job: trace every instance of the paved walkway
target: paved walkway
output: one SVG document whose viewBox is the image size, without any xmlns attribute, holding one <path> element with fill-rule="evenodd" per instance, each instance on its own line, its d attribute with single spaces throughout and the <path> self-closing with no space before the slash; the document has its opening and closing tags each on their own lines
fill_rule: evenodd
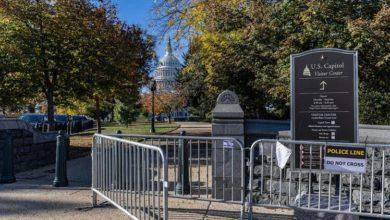
<svg viewBox="0 0 390 220">
<path fill-rule="evenodd" d="M 54 166 L 49 166 L 35 170 L 17 174 L 17 182 L 12 184 L 0 184 L 0 219 L 70 219 L 74 220 L 79 219 L 126 219 L 125 215 L 115 208 L 101 201 L 99 207 L 92 209 L 91 206 L 91 190 L 90 192 L 91 179 L 90 175 L 91 171 L 91 162 L 89 156 L 84 158 L 76 159 L 68 162 L 68 173 L 70 186 L 62 188 L 55 188 L 51 186 L 54 176 Z"/>
<path fill-rule="evenodd" d="M 186 131 L 187 135 L 196 136 L 211 136 L 211 125 L 210 123 L 202 122 L 175 122 L 180 125 L 180 128 L 177 129 L 169 133 L 175 135 L 181 134 L 180 133 L 182 130 Z"/>
<path fill-rule="evenodd" d="M 48 166 L 38 169 L 17 174 L 17 182 L 12 184 L 0 184 L 0 219 L 69 219 L 73 220 L 84 219 L 91 219 L 95 220 L 102 219 L 127 219 L 127 217 L 118 209 L 109 204 L 98 197 L 98 201 L 99 207 L 91 208 L 91 161 L 90 156 L 68 161 L 68 177 L 70 186 L 61 188 L 55 188 L 51 186 L 54 176 L 54 165 Z M 240 206 L 214 202 L 188 200 L 169 198 L 169 219 L 235 219 L 239 218 L 239 214 Z M 188 135 L 204 135 L 209 136 L 211 132 L 211 125 L 207 123 L 191 122 L 183 122 L 180 129 L 176 130 L 172 134 L 180 133 L 181 130 L 186 130 Z M 259 219 L 285 219 L 291 217 L 291 210 L 279 210 L 276 215 L 270 216 L 271 213 L 276 214 L 274 209 L 261 209 Z"/>
<path fill-rule="evenodd" d="M 102 219 L 127 219 L 123 213 L 98 197 L 98 207 L 91 208 L 91 193 L 90 189 L 91 181 L 91 163 L 90 156 L 68 161 L 68 176 L 70 185 L 68 187 L 56 188 L 51 186 L 54 176 L 54 166 L 49 166 L 34 170 L 17 174 L 17 182 L 12 184 L 0 184 L 0 219 L 38 219 L 68 219 L 72 220 L 85 219 L 91 219 L 95 220 Z M 239 218 L 240 205 L 228 205 L 224 203 L 169 198 L 169 219 L 235 219 Z M 285 210 L 279 211 L 277 216 L 269 216 L 276 211 L 274 209 L 264 209 L 260 210 L 262 219 L 285 219 L 290 215 L 291 218 L 291 211 Z"/>
</svg>

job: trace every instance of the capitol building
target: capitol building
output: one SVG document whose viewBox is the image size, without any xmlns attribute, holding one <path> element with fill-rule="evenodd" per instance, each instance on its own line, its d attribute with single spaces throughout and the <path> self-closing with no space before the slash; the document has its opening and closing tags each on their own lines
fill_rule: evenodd
<svg viewBox="0 0 390 220">
<path fill-rule="evenodd" d="M 157 92 L 174 92 L 175 88 L 177 84 L 178 77 L 178 73 L 182 67 L 182 65 L 178 59 L 173 55 L 170 39 L 168 39 L 168 42 L 166 48 L 166 52 L 164 56 L 159 60 L 158 65 L 158 66 L 155 72 L 154 79 L 156 83 Z"/>
<path fill-rule="evenodd" d="M 172 93 L 176 92 L 176 88 L 178 81 L 178 74 L 182 67 L 182 65 L 179 60 L 175 57 L 173 53 L 170 39 L 168 39 L 165 55 L 159 60 L 157 68 L 154 75 L 154 79 L 156 82 L 156 93 L 163 93 L 167 92 Z M 171 119 L 175 121 L 181 121 L 188 120 L 189 114 L 187 109 L 185 108 L 178 110 L 170 113 Z M 169 115 L 163 114 L 160 115 L 160 120 L 167 120 L 168 116 Z"/>
</svg>

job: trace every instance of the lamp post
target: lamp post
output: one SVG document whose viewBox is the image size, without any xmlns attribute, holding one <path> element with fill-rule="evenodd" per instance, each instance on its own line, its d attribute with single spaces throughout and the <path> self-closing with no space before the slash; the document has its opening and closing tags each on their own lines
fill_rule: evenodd
<svg viewBox="0 0 390 220">
<path fill-rule="evenodd" d="M 157 81 L 153 80 L 151 82 L 150 90 L 151 88 L 152 96 L 152 112 L 151 127 L 150 131 L 151 133 L 155 133 L 155 117 L 154 102 L 156 87 L 156 82 Z"/>
</svg>

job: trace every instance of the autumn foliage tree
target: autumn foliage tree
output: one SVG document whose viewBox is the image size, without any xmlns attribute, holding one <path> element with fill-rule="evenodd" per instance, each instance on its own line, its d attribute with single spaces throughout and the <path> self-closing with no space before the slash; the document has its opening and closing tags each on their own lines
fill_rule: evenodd
<svg viewBox="0 0 390 220">
<path fill-rule="evenodd" d="M 139 94 L 138 88 L 146 82 L 148 73 L 154 62 L 154 43 L 151 37 L 138 27 L 126 24 L 118 19 L 116 10 L 109 0 L 101 0 L 97 2 L 89 0 L 0 0 L 0 28 L 4 31 L 0 35 L 0 57 L 4 59 L 0 63 L 0 81 L 5 85 L 0 88 L 11 97 L 7 99 L 0 97 L 3 105 L 9 106 L 13 102 L 21 102 L 27 99 L 43 95 L 47 103 L 47 111 L 49 124 L 53 126 L 55 106 L 68 106 L 76 102 L 94 102 L 96 109 L 96 119 L 98 123 L 98 133 L 101 129 L 100 116 L 100 107 L 102 102 L 108 102 L 128 96 L 132 97 L 133 102 L 137 102 Z"/>
<path fill-rule="evenodd" d="M 171 114 L 172 112 L 181 110 L 185 105 L 186 103 L 182 96 L 180 95 L 176 92 L 159 92 L 155 94 L 154 108 L 155 114 L 160 115 L 158 114 L 164 113 L 168 118 L 170 124 L 171 122 Z M 141 96 L 141 102 L 145 110 L 150 113 L 152 112 L 152 94 L 150 93 L 146 93 Z"/>
<path fill-rule="evenodd" d="M 78 38 L 78 19 L 71 19 L 76 17 L 79 11 L 76 6 L 75 2 L 61 0 L 54 2 L 42 0 L 0 0 L 0 12 L 2 17 L 8 21 L 8 23 L 3 23 L 5 29 L 8 27 L 9 32 L 5 35 L 1 35 L 1 41 L 9 43 L 7 50 L 3 50 L 2 54 L 12 58 L 12 60 L 4 69 L 9 69 L 5 75 L 11 75 L 15 76 L 19 73 L 20 78 L 11 77 L 27 84 L 13 89 L 16 91 L 30 90 L 31 94 L 44 94 L 48 106 L 47 110 L 50 129 L 54 121 L 54 106 L 56 101 L 60 102 L 63 97 L 64 101 L 68 95 L 72 92 L 72 88 L 66 88 L 69 82 L 76 82 L 74 59 L 78 49 L 72 45 Z M 9 70 L 12 64 L 17 64 L 13 70 Z M 11 30 L 10 26 L 16 26 L 19 28 Z"/>
<path fill-rule="evenodd" d="M 359 51 L 359 75 L 360 117 L 361 123 L 371 123 L 386 124 L 390 123 L 390 86 L 389 63 L 390 51 L 389 39 L 390 35 L 390 9 L 388 3 L 382 0 L 364 1 L 341 1 L 337 0 L 321 1 L 293 0 L 282 1 L 246 0 L 206 0 L 198 1 L 176 0 L 157 0 L 155 4 L 155 16 L 164 31 L 173 30 L 177 38 L 188 38 L 190 46 L 182 76 L 184 86 L 194 90 L 194 85 L 204 85 L 202 92 L 187 93 L 190 103 L 196 103 L 200 97 L 206 97 L 210 100 L 215 100 L 216 96 L 224 89 L 234 90 L 238 95 L 247 117 L 288 119 L 289 115 L 290 81 L 289 71 L 290 65 L 289 55 L 316 48 L 339 48 Z M 199 108 L 207 108 L 211 110 L 209 105 L 195 106 Z M 192 77 L 186 77 L 185 74 L 197 75 Z"/>
</svg>

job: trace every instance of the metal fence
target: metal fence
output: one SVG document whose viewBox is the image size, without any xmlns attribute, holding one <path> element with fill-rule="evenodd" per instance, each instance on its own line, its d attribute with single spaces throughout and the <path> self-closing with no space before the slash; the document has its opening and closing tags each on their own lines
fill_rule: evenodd
<svg viewBox="0 0 390 220">
<path fill-rule="evenodd" d="M 390 145 L 372 144 L 334 143 L 282 140 L 257 140 L 252 145 L 250 149 L 250 172 L 248 204 L 249 208 L 249 218 L 251 218 L 253 206 L 287 207 L 320 212 L 350 214 L 373 217 L 390 218 Z M 323 155 L 327 146 L 358 147 L 364 147 L 366 151 L 367 168 L 365 173 L 350 173 L 332 172 L 324 170 Z M 277 141 L 291 149 L 296 148 L 300 155 L 291 155 L 286 166 L 282 169 L 277 166 L 276 149 Z"/>
<path fill-rule="evenodd" d="M 245 202 L 247 199 L 248 219 L 253 219 L 253 208 L 257 206 L 279 207 L 338 214 L 349 214 L 373 217 L 390 218 L 390 145 L 316 142 L 281 140 L 256 140 L 249 150 L 250 158 L 248 172 L 245 166 L 245 150 L 241 143 L 233 138 L 219 137 L 171 136 L 117 134 L 109 136 L 101 135 L 94 135 L 92 155 L 93 170 L 93 179 L 92 188 L 94 206 L 99 195 L 134 219 L 169 219 L 168 205 L 169 197 L 223 202 L 240 204 L 241 210 L 239 210 L 241 219 L 245 217 Z M 333 172 L 325 170 L 323 159 L 325 149 L 330 146 L 335 147 L 364 147 L 366 154 L 366 173 L 355 173 Z M 285 167 L 281 168 L 277 165 L 276 148 L 277 141 L 290 149 L 294 149 L 300 154 L 290 156 Z M 245 192 L 245 173 L 249 174 L 248 187 Z"/>
<path fill-rule="evenodd" d="M 242 219 L 244 215 L 245 195 L 245 150 L 241 142 L 233 138 L 227 137 L 208 137 L 190 136 L 146 135 L 124 134 L 111 134 L 117 137 L 159 147 L 164 152 L 165 158 L 168 164 L 168 175 L 169 187 L 168 191 L 169 197 L 225 202 L 241 204 L 240 216 Z M 184 156 L 184 160 L 180 159 Z"/>
<path fill-rule="evenodd" d="M 97 195 L 102 197 L 128 215 L 131 219 L 168 219 L 168 167 L 164 152 L 158 147 L 108 136 L 97 134 L 93 136 L 92 159 L 92 181 L 93 205 L 96 206 L 97 200 Z"/>
<path fill-rule="evenodd" d="M 176 136 L 134 135 L 130 134 L 113 134 L 108 136 L 95 134 L 93 144 L 93 183 L 92 187 L 93 193 L 93 202 L 96 206 L 96 194 L 101 196 L 131 217 L 140 219 L 151 218 L 160 218 L 160 213 L 165 220 L 169 217 L 168 208 L 168 197 L 187 199 L 193 199 L 205 201 L 214 201 L 238 204 L 242 208 L 238 211 L 242 219 L 244 215 L 245 193 L 245 153 L 242 144 L 234 138 L 213 137 Z"/>
</svg>

